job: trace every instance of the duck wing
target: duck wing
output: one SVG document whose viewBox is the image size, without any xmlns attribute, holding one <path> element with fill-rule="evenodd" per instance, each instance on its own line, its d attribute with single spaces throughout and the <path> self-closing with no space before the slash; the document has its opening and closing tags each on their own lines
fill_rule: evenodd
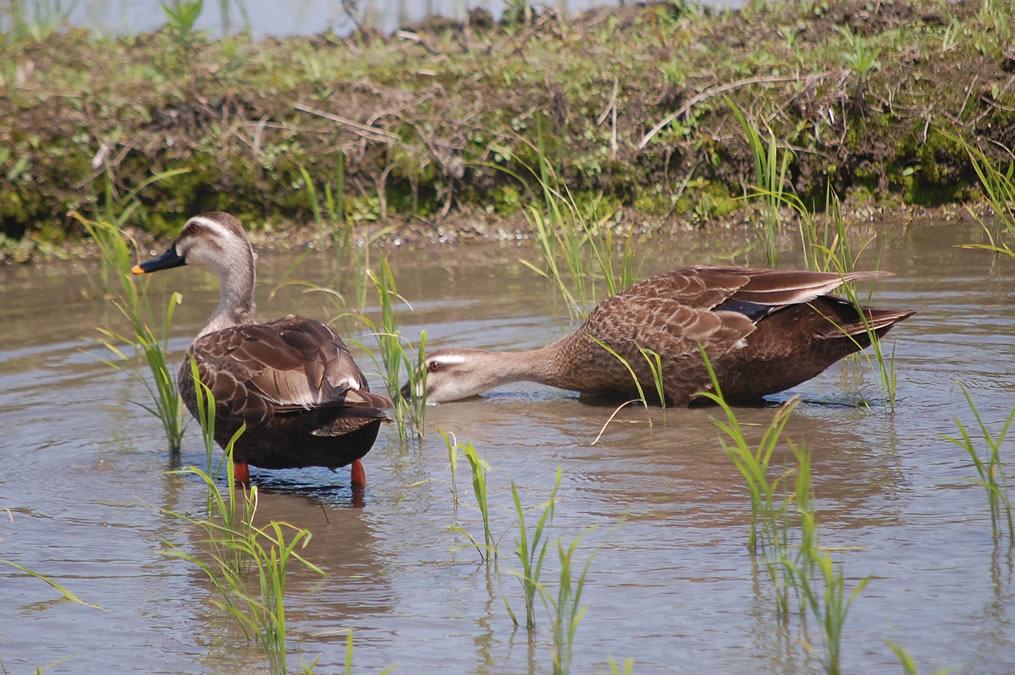
<svg viewBox="0 0 1015 675">
<path fill-rule="evenodd" d="M 889 276 L 883 272 L 832 273 L 718 266 L 698 266 L 684 268 L 655 276 L 633 285 L 594 308 L 583 326 L 570 341 L 569 347 L 573 354 L 571 366 L 563 376 L 566 386 L 584 391 L 622 390 L 631 386 L 631 374 L 614 359 L 603 359 L 601 351 L 590 336 L 607 344 L 632 366 L 643 383 L 652 383 L 652 377 L 640 348 L 650 349 L 661 356 L 667 396 L 681 406 L 709 381 L 698 350 L 702 346 L 713 363 L 725 355 L 739 352 L 748 345 L 748 338 L 757 330 L 761 320 L 785 308 L 813 302 L 846 282 Z M 797 327 L 809 331 L 813 325 Z"/>
<path fill-rule="evenodd" d="M 265 424 L 276 415 L 286 415 L 327 408 L 342 416 L 367 417 L 384 417 L 377 408 L 392 407 L 392 402 L 387 397 L 371 393 L 365 378 L 341 338 L 322 322 L 290 315 L 268 323 L 237 326 L 208 334 L 195 342 L 191 350 L 197 360 L 201 379 L 211 390 L 220 406 L 229 405 L 231 415 L 242 417 L 249 425 Z"/>
<path fill-rule="evenodd" d="M 890 276 L 888 272 L 854 272 L 845 274 L 720 266 L 693 266 L 679 269 L 648 278 L 607 299 L 593 309 L 579 334 L 591 335 L 605 342 L 627 359 L 643 360 L 635 345 L 651 349 L 682 366 L 699 361 L 698 344 L 702 345 L 711 357 L 740 346 L 755 329 L 761 319 L 787 306 L 806 303 L 831 292 L 846 282 Z M 589 357 L 598 352 L 589 349 Z"/>
</svg>

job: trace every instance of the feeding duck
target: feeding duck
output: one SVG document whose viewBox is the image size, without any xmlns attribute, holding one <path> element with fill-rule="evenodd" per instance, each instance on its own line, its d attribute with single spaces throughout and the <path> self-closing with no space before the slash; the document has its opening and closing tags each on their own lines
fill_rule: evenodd
<svg viewBox="0 0 1015 675">
<path fill-rule="evenodd" d="M 201 382 L 208 386 L 216 401 L 215 441 L 224 448 L 244 422 L 247 428 L 233 448 L 237 481 L 249 482 L 248 464 L 269 469 L 323 466 L 333 469 L 350 464 L 353 485 L 365 485 L 365 473 L 360 460 L 373 446 L 381 421 L 391 421 L 381 409 L 393 406 L 389 397 L 371 393 L 364 377 L 341 338 L 324 323 L 292 314 L 268 323 L 256 323 L 254 295 L 255 269 L 253 249 L 239 220 L 226 212 L 212 212 L 190 217 L 171 246 L 162 255 L 131 268 L 135 275 L 186 265 L 201 267 L 219 276 L 220 302 L 189 347 L 176 377 L 180 394 L 192 415 L 198 416 L 190 356 L 196 361 Z"/>
<path fill-rule="evenodd" d="M 450 347 L 434 351 L 425 358 L 427 401 L 442 402 L 467 398 L 497 386 L 518 381 L 530 381 L 587 394 L 638 397 L 637 388 L 628 367 L 596 342 L 609 346 L 633 368 L 647 396 L 656 389 L 648 360 L 639 347 L 659 354 L 665 397 L 670 405 L 687 406 L 697 393 L 711 389 L 711 381 L 698 344 L 705 349 L 725 398 L 732 402 L 756 402 L 764 396 L 791 388 L 815 376 L 846 355 L 870 346 L 868 328 L 881 337 L 895 324 L 911 316 L 914 311 L 862 307 L 863 317 L 853 303 L 829 294 L 843 284 L 891 276 L 888 272 L 859 271 L 846 274 L 721 266 L 693 266 L 661 274 L 635 284 L 598 304 L 576 332 L 541 348 L 524 351 L 491 351 Z"/>
</svg>

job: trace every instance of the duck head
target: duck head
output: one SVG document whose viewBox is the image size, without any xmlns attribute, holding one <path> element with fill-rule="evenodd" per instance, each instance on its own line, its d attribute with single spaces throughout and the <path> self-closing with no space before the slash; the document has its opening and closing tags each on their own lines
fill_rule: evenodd
<svg viewBox="0 0 1015 675">
<path fill-rule="evenodd" d="M 423 366 L 425 370 L 425 393 L 427 402 L 447 402 L 469 398 L 500 385 L 522 380 L 535 379 L 529 366 L 528 352 L 494 352 L 478 349 L 456 348 L 447 348 L 434 351 L 426 357 Z M 401 390 L 403 397 L 408 398 L 412 392 L 412 381 L 404 384 Z M 421 377 L 416 386 L 418 396 L 424 392 L 424 382 Z"/>
<path fill-rule="evenodd" d="M 201 267 L 214 273 L 220 279 L 220 303 L 199 336 L 234 325 L 252 323 L 254 315 L 254 253 L 240 221 L 230 214 L 222 212 L 209 212 L 189 218 L 177 238 L 167 250 L 157 257 L 133 266 L 131 270 L 133 274 L 145 274 L 186 265 Z"/>
<path fill-rule="evenodd" d="M 131 271 L 135 274 L 143 274 L 186 265 L 202 267 L 215 273 L 221 278 L 236 270 L 253 269 L 254 259 L 252 248 L 239 220 L 226 212 L 209 212 L 192 217 L 187 221 L 173 244 L 160 256 L 134 266 Z"/>
</svg>

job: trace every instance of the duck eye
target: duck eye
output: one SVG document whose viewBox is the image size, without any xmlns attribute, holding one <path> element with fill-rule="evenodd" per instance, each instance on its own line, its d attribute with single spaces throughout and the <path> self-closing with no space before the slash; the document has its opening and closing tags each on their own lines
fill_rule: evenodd
<svg viewBox="0 0 1015 675">
<path fill-rule="evenodd" d="M 440 363 L 437 361 L 432 361 L 427 364 L 428 372 L 434 372 L 438 371 L 440 367 Z"/>
</svg>

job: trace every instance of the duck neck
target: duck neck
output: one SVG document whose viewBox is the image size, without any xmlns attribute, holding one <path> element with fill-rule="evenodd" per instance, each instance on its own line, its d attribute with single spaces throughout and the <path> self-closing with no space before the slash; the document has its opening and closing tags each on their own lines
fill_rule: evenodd
<svg viewBox="0 0 1015 675">
<path fill-rule="evenodd" d="M 565 378 L 560 368 L 560 353 L 564 340 L 559 340 L 541 348 L 529 350 L 505 352 L 490 352 L 487 367 L 495 382 L 490 387 L 521 381 L 530 381 L 553 387 L 561 387 Z"/>
<path fill-rule="evenodd" d="M 198 335 L 198 338 L 210 333 L 234 326 L 254 323 L 255 309 L 254 293 L 255 277 L 252 255 L 248 250 L 247 260 L 235 261 L 225 259 L 214 271 L 218 275 L 220 282 L 220 298 L 219 303 Z"/>
</svg>

